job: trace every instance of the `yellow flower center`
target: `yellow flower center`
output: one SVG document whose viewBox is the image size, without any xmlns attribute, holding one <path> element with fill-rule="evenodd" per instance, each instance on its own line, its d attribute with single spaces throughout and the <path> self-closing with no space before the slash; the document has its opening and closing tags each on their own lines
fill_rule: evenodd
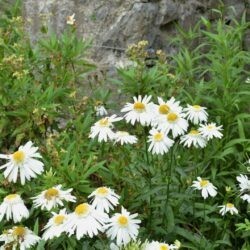
<svg viewBox="0 0 250 250">
<path fill-rule="evenodd" d="M 128 132 L 124 131 L 118 131 L 117 133 L 121 136 L 128 136 L 130 134 Z"/>
<path fill-rule="evenodd" d="M 95 102 L 95 106 L 98 106 L 103 105 L 102 101 L 99 101 L 99 100 Z"/>
<path fill-rule="evenodd" d="M 13 153 L 13 158 L 16 163 L 22 163 L 24 161 L 25 155 L 23 151 L 15 151 L 17 152 Z"/>
<path fill-rule="evenodd" d="M 157 142 L 162 141 L 164 136 L 163 133 L 157 132 L 159 133 L 156 133 L 153 137 L 155 142 L 156 141 Z"/>
<path fill-rule="evenodd" d="M 99 121 L 100 126 L 105 127 L 107 127 L 109 124 L 108 118 L 104 118 Z"/>
<path fill-rule="evenodd" d="M 25 235 L 26 229 L 24 227 L 18 226 L 19 227 L 15 227 L 13 230 L 13 235 L 17 236 L 18 237 L 23 237 Z"/>
<path fill-rule="evenodd" d="M 201 180 L 200 182 L 200 186 L 203 188 L 208 186 L 207 185 L 209 184 L 209 181 L 207 180 Z"/>
<path fill-rule="evenodd" d="M 199 135 L 200 134 L 198 130 L 192 130 L 188 133 L 191 135 Z"/>
<path fill-rule="evenodd" d="M 175 113 L 169 113 L 167 116 L 167 120 L 170 122 L 174 122 L 178 119 L 178 115 Z"/>
<path fill-rule="evenodd" d="M 90 209 L 88 204 L 87 203 L 83 203 L 79 205 L 75 208 L 75 212 L 77 215 L 84 216 L 88 215 Z"/>
<path fill-rule="evenodd" d="M 135 102 L 133 107 L 135 111 L 136 111 L 140 113 L 144 112 L 145 110 L 145 105 L 141 102 Z"/>
<path fill-rule="evenodd" d="M 193 107 L 195 111 L 200 111 L 201 110 L 201 106 L 197 105 L 193 105 L 192 107 Z"/>
<path fill-rule="evenodd" d="M 105 187 L 101 187 L 97 189 L 96 193 L 101 196 L 104 196 L 108 195 L 109 191 L 108 188 Z"/>
<path fill-rule="evenodd" d="M 160 245 L 160 250 L 169 250 L 168 246 L 164 244 L 165 245 Z"/>
<path fill-rule="evenodd" d="M 214 126 L 213 125 L 209 125 L 208 124 L 207 129 L 210 130 L 214 129 Z"/>
<path fill-rule="evenodd" d="M 118 219 L 118 224 L 122 227 L 126 227 L 128 224 L 128 218 L 126 216 L 122 215 L 120 215 Z"/>
<path fill-rule="evenodd" d="M 235 205 L 231 203 L 227 203 L 226 206 L 228 208 L 233 208 L 234 206 Z"/>
<path fill-rule="evenodd" d="M 15 199 L 19 196 L 16 194 L 12 194 L 8 195 L 4 198 L 10 201 Z"/>
<path fill-rule="evenodd" d="M 58 190 L 54 188 L 51 188 L 47 190 L 44 195 L 45 199 L 49 200 L 53 199 L 53 198 L 58 196 L 59 195 L 59 191 Z"/>
<path fill-rule="evenodd" d="M 170 110 L 170 107 L 166 104 L 161 104 L 159 107 L 159 113 L 162 114 L 168 114 Z"/>
<path fill-rule="evenodd" d="M 59 225 L 63 223 L 65 218 L 66 218 L 65 215 L 58 215 L 54 217 L 54 223 L 57 225 Z"/>
</svg>

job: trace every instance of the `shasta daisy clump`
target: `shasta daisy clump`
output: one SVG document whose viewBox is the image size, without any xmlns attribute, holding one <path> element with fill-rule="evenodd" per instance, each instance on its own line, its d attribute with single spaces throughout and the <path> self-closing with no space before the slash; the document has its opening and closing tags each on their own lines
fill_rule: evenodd
<svg viewBox="0 0 250 250">
<path fill-rule="evenodd" d="M 133 99 L 134 103 L 128 103 L 121 109 L 121 113 L 125 113 L 122 117 L 116 118 L 116 114 L 109 117 L 103 118 L 95 123 L 91 128 L 89 137 L 93 139 L 97 138 L 98 142 L 106 141 L 104 142 L 113 141 L 122 145 L 129 144 L 137 144 L 140 138 L 136 135 L 130 135 L 130 133 L 126 131 L 117 131 L 111 122 L 125 120 L 125 122 L 135 126 L 139 124 L 143 127 L 150 127 L 149 131 L 148 140 L 150 143 L 148 150 L 153 154 L 162 155 L 166 154 L 176 141 L 186 147 L 205 148 L 210 140 L 214 138 L 222 139 L 222 125 L 218 126 L 214 123 L 207 123 L 208 119 L 208 114 L 205 107 L 200 106 L 196 104 L 192 106 L 188 104 L 188 108 L 184 108 L 179 104 L 181 102 L 172 97 L 168 100 L 164 100 L 160 97 L 157 96 L 158 104 L 153 103 L 152 96 L 143 96 L 139 95 L 138 97 L 134 96 Z M 190 131 L 187 132 L 189 127 Z"/>
<path fill-rule="evenodd" d="M 0 250 L 7 250 L 74 250 L 91 249 L 112 250 L 228 249 L 242 250 L 250 249 L 249 236 L 250 171 L 249 94 L 249 52 L 246 48 L 246 38 L 249 27 L 248 12 L 239 17 L 239 8 L 235 8 L 236 19 L 227 1 L 204 6 L 194 3 L 187 16 L 187 0 L 178 6 L 174 1 L 153 1 L 149 3 L 134 3 L 130 1 L 101 1 L 100 6 L 92 1 L 78 1 L 78 10 L 74 12 L 70 3 L 63 12 L 57 11 L 60 0 L 50 4 L 38 15 L 39 23 L 36 40 L 28 38 L 30 21 L 22 13 L 24 1 L 3 1 L 1 5 L 0 36 Z M 124 50 L 122 44 L 126 44 L 131 31 L 137 33 L 148 31 L 146 37 L 155 37 L 154 41 L 139 41 Z M 167 10 L 175 12 L 176 6 L 179 11 L 185 10 L 177 27 L 171 23 L 163 12 Z M 175 38 L 167 37 L 173 51 L 168 53 L 163 42 L 160 50 L 154 46 L 171 30 Z M 181 27 L 193 13 L 204 16 L 185 32 Z M 124 29 L 110 40 L 104 26 L 108 23 L 112 32 L 119 26 Z M 132 22 L 143 23 L 143 28 L 126 25 L 127 16 Z M 53 31 L 53 23 L 64 18 L 57 33 Z M 107 10 L 116 16 L 113 25 L 109 21 L 110 15 L 102 16 Z M 141 13 L 135 19 L 132 13 L 141 9 Z M 148 28 L 149 23 L 156 25 L 158 30 Z M 88 2 L 82 12 L 80 2 Z M 94 37 L 88 38 L 88 30 L 92 31 Z M 94 58 L 91 53 L 98 55 L 98 63 Z M 101 23 L 102 29 L 92 29 Z M 110 64 L 114 59 L 120 63 Z M 83 29 L 86 36 L 80 36 Z M 208 12 L 211 20 L 205 17 Z"/>
</svg>

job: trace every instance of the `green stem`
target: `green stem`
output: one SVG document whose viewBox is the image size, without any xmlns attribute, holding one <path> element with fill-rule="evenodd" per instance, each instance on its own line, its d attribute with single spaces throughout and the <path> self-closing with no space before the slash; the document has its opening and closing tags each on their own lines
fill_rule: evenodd
<svg viewBox="0 0 250 250">
<path fill-rule="evenodd" d="M 145 148 L 145 151 L 147 167 L 147 178 L 149 186 L 149 192 L 151 192 L 152 185 L 151 178 L 152 178 L 150 168 L 150 164 L 148 150 L 148 144 L 147 139 L 148 131 L 146 127 L 144 129 Z M 150 231 L 152 219 L 151 204 L 151 194 L 149 194 L 149 211 L 148 215 L 149 221 L 148 219 L 149 228 L 148 226 L 149 230 Z"/>
<path fill-rule="evenodd" d="M 206 221 L 205 206 L 205 200 L 204 198 L 203 205 L 203 224 L 204 226 Z M 202 239 L 205 238 L 204 235 L 203 229 L 202 231 L 201 229 L 202 234 L 200 238 L 200 244 L 199 249 L 202 249 L 201 246 Z"/>
<path fill-rule="evenodd" d="M 193 218 L 195 218 L 195 199 L 192 199 L 193 207 Z"/>
<path fill-rule="evenodd" d="M 205 215 L 206 217 L 205 212 L 205 200 L 204 198 L 203 205 L 203 215 L 204 225 L 205 225 L 206 218 Z"/>
<path fill-rule="evenodd" d="M 172 173 L 172 167 L 173 161 L 174 151 L 175 143 L 172 148 L 170 150 L 170 162 L 168 171 L 167 188 L 167 196 L 166 201 L 164 205 L 163 216 L 163 221 L 162 219 L 163 226 L 165 221 L 166 215 L 166 211 L 168 203 L 170 196 L 169 198 L 170 194 L 170 185 Z"/>
<path fill-rule="evenodd" d="M 147 137 L 145 134 L 145 151 L 146 157 L 146 161 L 149 167 L 149 159 L 148 148 Z"/>
<path fill-rule="evenodd" d="M 74 81 L 73 85 L 75 92 L 77 90 L 76 85 L 77 87 L 77 75 L 75 67 L 73 62 L 71 62 L 71 66 L 74 74 Z"/>
<path fill-rule="evenodd" d="M 105 155 L 104 157 L 105 147 L 105 142 L 101 142 L 101 159 L 104 159 Z"/>
<path fill-rule="evenodd" d="M 226 234 L 226 230 L 228 227 L 228 222 L 226 221 L 224 225 L 223 231 L 222 234 L 222 239 L 223 241 Z M 225 218 L 225 214 L 223 217 L 223 220 L 227 220 Z"/>
<path fill-rule="evenodd" d="M 170 157 L 170 161 L 169 170 L 168 177 L 167 192 L 167 202 L 168 204 L 169 197 L 170 185 L 172 174 L 172 170 L 173 158 L 174 146 L 175 146 L 174 144 L 172 150 L 171 148 Z"/>
</svg>

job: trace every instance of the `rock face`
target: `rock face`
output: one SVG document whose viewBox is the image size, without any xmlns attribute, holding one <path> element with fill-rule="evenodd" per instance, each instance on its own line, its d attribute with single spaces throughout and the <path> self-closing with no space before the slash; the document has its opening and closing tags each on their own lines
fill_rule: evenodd
<svg viewBox="0 0 250 250">
<path fill-rule="evenodd" d="M 24 0 L 24 15 L 30 20 L 27 24 L 27 29 L 33 42 L 34 42 L 40 37 L 39 30 L 43 24 L 48 25 L 50 32 L 60 33 L 65 29 L 66 23 L 66 17 L 75 13 L 77 30 L 78 34 L 84 38 L 91 38 L 94 44 L 92 56 L 98 61 L 113 64 L 124 54 L 124 50 L 129 44 L 137 42 L 141 40 L 148 40 L 152 48 L 163 49 L 169 52 L 174 49 L 169 44 L 169 37 L 176 33 L 176 24 L 177 24 L 187 29 L 195 24 L 201 15 L 202 15 L 212 20 L 216 18 L 210 9 L 218 7 L 218 0 L 41 0 L 37 1 L 31 0 Z M 249 16 L 250 0 L 223 0 L 225 6 L 233 6 L 236 16 L 240 17 L 244 11 L 247 11 Z M 233 9 L 228 8 L 227 14 L 229 20 Z M 250 44 L 248 35 L 246 45 Z"/>
</svg>

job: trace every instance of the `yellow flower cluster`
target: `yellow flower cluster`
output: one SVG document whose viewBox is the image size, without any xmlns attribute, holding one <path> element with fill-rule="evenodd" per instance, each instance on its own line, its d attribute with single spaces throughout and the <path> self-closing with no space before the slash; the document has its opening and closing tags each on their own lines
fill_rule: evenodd
<svg viewBox="0 0 250 250">
<path fill-rule="evenodd" d="M 19 80 L 23 78 L 24 76 L 28 75 L 29 71 L 27 70 L 20 70 L 22 71 L 17 71 L 12 74 L 12 76 Z"/>
<path fill-rule="evenodd" d="M 157 56 L 160 63 L 166 63 L 166 53 L 165 52 L 161 50 L 157 50 L 156 53 Z"/>
<path fill-rule="evenodd" d="M 10 65 L 9 64 L 16 67 L 19 66 L 20 68 L 20 64 L 22 64 L 24 60 L 23 56 L 18 56 L 15 54 L 13 54 L 7 57 L 4 57 L 2 62 L 5 64 L 6 64 Z"/>
<path fill-rule="evenodd" d="M 0 68 L 2 69 L 6 69 L 6 68 L 13 72 L 12 75 L 13 77 L 17 79 L 21 79 L 30 73 L 29 72 L 29 71 L 25 69 L 24 68 L 24 57 L 21 55 L 12 54 L 12 55 L 4 57 L 1 64 L 0 63 Z"/>
<path fill-rule="evenodd" d="M 145 59 L 148 55 L 147 51 L 146 50 L 148 45 L 148 41 L 142 40 L 143 41 L 139 41 L 137 44 L 133 44 L 129 46 L 128 47 L 128 48 L 126 52 L 129 58 L 134 59 Z"/>
<path fill-rule="evenodd" d="M 23 17 L 21 16 L 17 16 L 15 17 L 11 17 L 13 18 L 9 21 L 12 23 L 18 24 L 22 24 L 23 22 Z"/>
</svg>

